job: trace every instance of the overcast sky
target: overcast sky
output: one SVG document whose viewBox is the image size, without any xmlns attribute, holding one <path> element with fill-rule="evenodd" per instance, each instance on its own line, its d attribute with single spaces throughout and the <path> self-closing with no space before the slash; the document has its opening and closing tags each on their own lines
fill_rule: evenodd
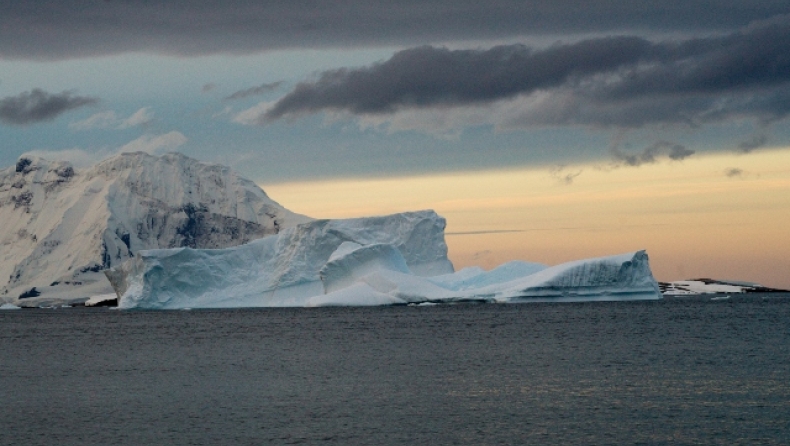
<svg viewBox="0 0 790 446">
<path fill-rule="evenodd" d="M 264 185 L 314 181 L 349 180 L 523 169 L 543 172 L 552 187 L 581 189 L 594 174 L 615 180 L 623 173 L 658 165 L 669 175 L 673 168 L 713 156 L 732 156 L 716 174 L 725 181 L 770 177 L 748 169 L 747 157 L 788 150 L 790 139 L 790 4 L 786 0 L 654 1 L 608 0 L 470 1 L 309 1 L 107 0 L 53 1 L 3 2 L 0 6 L 0 166 L 11 166 L 23 153 L 68 160 L 80 167 L 122 151 L 180 152 L 199 159 L 227 164 Z M 471 226 L 470 232 L 489 230 Z"/>
<path fill-rule="evenodd" d="M 79 164 L 132 147 L 155 152 L 178 150 L 198 158 L 228 163 L 263 181 L 293 181 L 309 178 L 393 175 L 515 166 L 546 166 L 593 162 L 630 166 L 683 158 L 708 151 L 748 151 L 786 145 L 789 134 L 786 117 L 790 107 L 790 8 L 785 1 L 742 2 L 648 1 L 430 1 L 396 2 L 344 1 L 321 5 L 299 1 L 107 1 L 3 2 L 0 9 L 0 161 L 7 166 L 24 152 L 68 158 Z"/>
</svg>

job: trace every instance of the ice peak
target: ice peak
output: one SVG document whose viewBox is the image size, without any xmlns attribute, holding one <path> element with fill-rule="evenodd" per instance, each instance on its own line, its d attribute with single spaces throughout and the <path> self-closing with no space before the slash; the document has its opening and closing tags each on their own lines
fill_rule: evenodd
<svg viewBox="0 0 790 446">
<path fill-rule="evenodd" d="M 100 271 L 123 262 L 139 250 L 187 246 L 195 248 L 217 248 L 239 245 L 312 219 L 288 211 L 270 198 L 255 184 L 225 166 L 201 162 L 178 153 L 156 156 L 141 152 L 117 154 L 85 169 L 75 170 L 68 162 L 48 161 L 40 157 L 25 155 L 19 158 L 14 166 L 0 170 L 0 224 L 4 229 L 0 236 L 0 300 L 16 299 L 34 287 L 44 297 L 84 297 L 111 289 Z"/>
</svg>

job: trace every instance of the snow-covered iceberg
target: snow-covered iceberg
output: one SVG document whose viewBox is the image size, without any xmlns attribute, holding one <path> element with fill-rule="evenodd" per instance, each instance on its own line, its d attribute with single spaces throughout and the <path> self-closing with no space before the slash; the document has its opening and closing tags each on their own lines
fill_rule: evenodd
<svg viewBox="0 0 790 446">
<path fill-rule="evenodd" d="M 339 277 L 334 277 L 324 289 L 325 294 L 312 297 L 307 301 L 307 306 L 392 304 L 440 303 L 470 301 L 499 302 L 620 300 L 648 300 L 661 298 L 657 282 L 653 278 L 645 251 L 571 262 L 551 267 L 525 262 L 510 262 L 488 272 L 475 268 L 468 268 L 458 272 L 434 277 L 421 277 L 409 274 L 398 267 L 397 259 L 389 262 L 379 261 L 380 268 L 370 269 L 371 260 L 359 265 L 355 260 L 347 261 L 354 253 L 334 259 L 332 263 L 345 263 L 347 267 L 332 269 L 344 273 Z M 337 284 L 347 284 L 338 288 Z"/>
<path fill-rule="evenodd" d="M 566 263 L 552 267 L 528 262 L 511 262 L 487 272 L 479 268 L 467 268 L 455 273 L 448 257 L 444 236 L 445 220 L 432 211 L 419 211 L 380 217 L 311 221 L 244 245 L 222 249 L 207 250 L 184 248 L 141 251 L 132 259 L 106 273 L 118 295 L 120 308 L 172 309 L 189 308 L 413 304 L 468 301 L 515 302 L 534 300 L 612 300 L 659 299 L 661 295 L 649 267 L 645 251 Z"/>
<path fill-rule="evenodd" d="M 354 246 L 389 245 L 402 257 L 410 275 L 431 276 L 453 272 L 444 238 L 445 219 L 430 210 L 397 214 L 389 216 L 335 220 L 318 220 L 296 226 L 240 246 L 222 249 L 200 249 L 182 248 L 141 251 L 132 259 L 106 273 L 119 298 L 119 307 L 165 309 L 178 308 L 288 306 L 305 306 L 308 298 L 325 293 L 320 273 L 336 251 L 342 252 Z"/>
<path fill-rule="evenodd" d="M 57 305 L 83 302 L 90 296 L 113 292 L 102 271 L 121 264 L 143 250 L 188 246 L 194 248 L 223 248 L 240 245 L 313 219 L 289 211 L 270 198 L 259 186 L 225 166 L 200 162 L 177 153 L 155 156 L 139 152 L 118 154 L 85 169 L 76 169 L 66 162 L 48 161 L 34 156 L 21 156 L 16 164 L 0 171 L 0 301 L 25 306 Z"/>
</svg>

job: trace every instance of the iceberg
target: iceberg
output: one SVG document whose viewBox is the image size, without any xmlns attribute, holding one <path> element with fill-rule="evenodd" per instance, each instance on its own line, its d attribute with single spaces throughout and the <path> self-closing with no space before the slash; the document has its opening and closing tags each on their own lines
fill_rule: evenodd
<svg viewBox="0 0 790 446">
<path fill-rule="evenodd" d="M 389 216 L 334 220 L 316 220 L 283 230 L 279 233 L 239 246 L 221 249 L 203 249 L 181 248 L 140 251 L 131 259 L 120 266 L 105 272 L 119 298 L 119 307 L 156 309 L 229 307 L 306 306 L 308 298 L 325 293 L 321 276 L 322 269 L 338 283 L 343 282 L 339 273 L 333 272 L 332 261 L 345 252 L 353 254 L 356 246 L 389 245 L 391 249 L 381 247 L 381 253 L 392 253 L 396 249 L 410 275 L 431 276 L 453 272 L 452 264 L 447 257 L 447 248 L 444 238 L 445 219 L 430 211 L 401 213 Z M 367 260 L 378 262 L 373 255 L 358 257 L 361 263 L 366 264 Z"/>
<path fill-rule="evenodd" d="M 661 298 L 660 289 L 650 270 L 648 255 L 644 250 L 618 255 L 568 262 L 544 269 L 533 274 L 506 282 L 490 285 L 473 291 L 480 299 L 485 297 L 498 302 L 513 302 L 546 300 L 553 301 L 627 300 L 648 300 Z"/>
<path fill-rule="evenodd" d="M 429 210 L 366 218 L 310 221 L 243 245 L 221 249 L 199 249 L 185 248 L 144 250 L 123 264 L 105 272 L 117 294 L 119 308 L 161 309 L 244 307 L 289 307 L 431 304 L 470 301 L 498 302 L 614 300 L 661 299 L 658 284 L 653 277 L 645 251 L 571 262 L 551 267 L 536 263 L 513 261 L 489 271 L 474 267 L 455 271 L 447 256 L 447 246 L 444 240 L 445 219 Z"/>
<path fill-rule="evenodd" d="M 121 264 L 143 250 L 188 246 L 194 248 L 223 248 L 240 245 L 313 219 L 289 211 L 273 200 L 257 185 L 227 167 L 198 161 L 177 153 L 154 156 L 142 152 L 118 154 L 85 169 L 76 169 L 68 163 L 27 156 L 20 157 L 16 165 L 0 170 L 0 301 L 31 307 L 82 303 L 90 296 L 114 292 L 102 271 Z"/>
</svg>

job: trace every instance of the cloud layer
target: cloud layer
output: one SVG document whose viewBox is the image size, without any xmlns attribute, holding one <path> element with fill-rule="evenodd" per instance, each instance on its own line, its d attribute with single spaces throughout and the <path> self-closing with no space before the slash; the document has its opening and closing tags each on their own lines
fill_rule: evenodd
<svg viewBox="0 0 790 446">
<path fill-rule="evenodd" d="M 27 125 L 52 120 L 66 111 L 97 103 L 98 99 L 90 97 L 77 96 L 67 91 L 57 94 L 52 94 L 40 89 L 34 89 L 15 96 L 6 97 L 0 100 L 0 120 L 8 124 L 19 125 Z"/>
<path fill-rule="evenodd" d="M 694 154 L 695 151 L 687 148 L 683 145 L 666 141 L 658 141 L 638 153 L 627 153 L 616 147 L 611 148 L 611 153 L 616 165 L 621 165 L 635 167 L 645 164 L 654 164 L 660 156 L 665 156 L 671 160 L 676 161 L 680 161 Z"/>
<path fill-rule="evenodd" d="M 784 118 L 790 111 L 790 17 L 786 14 L 723 36 L 654 42 L 637 36 L 595 38 L 537 50 L 521 45 L 498 46 L 484 50 L 460 50 L 423 46 L 400 51 L 388 60 L 363 68 L 344 68 L 323 72 L 313 81 L 300 83 L 265 112 L 259 121 L 264 122 L 322 111 L 343 112 L 362 116 L 390 114 L 405 110 L 442 109 L 485 105 L 507 100 L 519 102 L 499 124 L 503 127 L 580 124 L 593 126 L 630 128 L 659 123 L 680 123 L 696 126 L 735 117 L 753 118 L 766 122 Z"/>
<path fill-rule="evenodd" d="M 69 128 L 76 130 L 105 129 L 109 128 L 120 129 L 125 129 L 137 126 L 144 126 L 151 123 L 154 119 L 153 114 L 148 106 L 138 110 L 127 118 L 119 118 L 115 112 L 110 110 L 97 113 L 83 120 L 70 123 Z"/>
<path fill-rule="evenodd" d="M 784 0 L 721 0 L 714 2 L 695 0 L 644 0 L 637 2 L 625 0 L 493 0 L 482 2 L 475 0 L 409 0 L 394 2 L 386 0 L 343 0 L 320 4 L 307 0 L 257 2 L 249 0 L 163 0 L 154 2 L 77 0 L 66 2 L 58 0 L 38 0 L 34 2 L 0 2 L 0 58 L 58 59 L 141 51 L 180 55 L 223 53 L 245 53 L 276 49 L 386 45 L 408 45 L 456 40 L 505 38 L 522 35 L 562 35 L 586 33 L 607 33 L 624 30 L 684 32 L 719 31 L 736 28 L 752 21 L 790 12 L 790 7 Z"/>
<path fill-rule="evenodd" d="M 274 90 L 282 84 L 282 80 L 277 82 L 267 83 L 262 84 L 258 86 L 245 89 L 237 91 L 230 95 L 224 98 L 224 100 L 229 101 L 241 99 L 249 97 L 263 94 Z"/>
</svg>

